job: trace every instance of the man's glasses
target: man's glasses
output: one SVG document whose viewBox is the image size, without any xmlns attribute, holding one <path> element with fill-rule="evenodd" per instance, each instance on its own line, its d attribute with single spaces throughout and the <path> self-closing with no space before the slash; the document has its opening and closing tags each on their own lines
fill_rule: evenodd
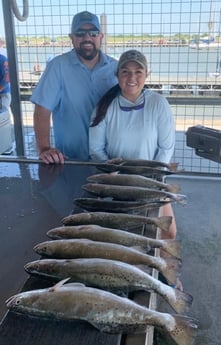
<svg viewBox="0 0 221 345">
<path fill-rule="evenodd" d="M 98 36 L 100 32 L 97 30 L 81 30 L 74 32 L 74 35 L 79 38 L 85 37 L 88 33 L 90 37 L 96 37 Z"/>
</svg>

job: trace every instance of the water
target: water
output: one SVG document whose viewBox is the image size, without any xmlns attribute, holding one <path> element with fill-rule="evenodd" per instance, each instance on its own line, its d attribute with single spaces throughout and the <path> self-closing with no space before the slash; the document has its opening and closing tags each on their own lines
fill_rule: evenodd
<svg viewBox="0 0 221 345">
<path fill-rule="evenodd" d="M 177 77 L 190 77 L 197 76 L 206 78 L 208 74 L 216 72 L 217 59 L 221 54 L 221 47 L 212 49 L 202 50 L 197 50 L 186 46 L 180 47 L 165 47 L 159 46 L 155 47 L 149 46 L 147 47 L 135 47 L 135 49 L 141 50 L 147 58 L 152 75 L 168 76 L 176 78 Z M 18 47 L 18 57 L 19 69 L 25 71 L 32 71 L 35 64 L 38 63 L 42 70 L 45 68 L 47 60 L 52 57 L 69 51 L 72 47 L 63 47 L 51 46 L 49 47 Z M 131 47 L 112 47 L 108 47 L 107 53 L 112 56 L 119 58 L 123 51 L 131 49 Z"/>
</svg>

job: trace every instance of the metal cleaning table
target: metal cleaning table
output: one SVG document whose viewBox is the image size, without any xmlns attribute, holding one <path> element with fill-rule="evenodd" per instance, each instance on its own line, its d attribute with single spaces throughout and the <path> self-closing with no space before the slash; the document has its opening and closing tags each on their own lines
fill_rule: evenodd
<svg viewBox="0 0 221 345">
<path fill-rule="evenodd" d="M 0 344 L 5 345 L 73 345 L 135 345 L 151 345 L 153 341 L 153 327 L 150 327 L 146 334 L 132 336 L 126 336 L 105 334 L 98 331 L 86 322 L 74 321 L 66 322 L 62 321 L 42 319 L 14 313 L 6 310 L 5 300 L 21 291 L 47 287 L 52 285 L 47 280 L 31 277 L 24 271 L 24 265 L 29 262 L 40 258 L 32 249 L 38 243 L 48 240 L 46 233 L 49 229 L 62 225 L 61 219 L 73 212 L 83 212 L 83 210 L 74 209 L 73 199 L 83 196 L 85 192 L 81 188 L 88 176 L 98 172 L 93 166 L 81 165 L 47 166 L 43 164 L 36 164 L 22 161 L 7 162 L 2 155 L 0 162 L 0 218 L 1 222 L 0 235 L 0 275 L 1 279 L 0 290 L 0 319 L 2 319 L 0 326 Z M 155 308 L 156 298 L 155 294 L 150 294 L 142 292 L 133 297 L 140 303 Z M 155 269 L 152 274 L 156 274 Z"/>
</svg>

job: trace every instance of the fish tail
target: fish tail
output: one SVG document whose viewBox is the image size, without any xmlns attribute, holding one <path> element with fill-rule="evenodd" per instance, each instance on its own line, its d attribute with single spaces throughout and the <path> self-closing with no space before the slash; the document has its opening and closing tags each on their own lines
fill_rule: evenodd
<svg viewBox="0 0 221 345">
<path fill-rule="evenodd" d="M 177 278 L 179 275 L 181 269 L 182 263 L 183 262 L 179 259 L 174 257 L 169 257 L 162 259 L 165 260 L 166 265 L 167 266 L 162 268 L 161 272 L 168 281 L 172 284 L 176 284 L 177 280 Z"/>
<path fill-rule="evenodd" d="M 175 163 L 170 163 L 168 164 L 168 168 L 172 171 L 177 171 L 177 170 L 179 163 L 173 162 Z"/>
<path fill-rule="evenodd" d="M 169 231 L 169 228 L 172 222 L 172 216 L 162 216 L 158 218 L 157 225 L 160 229 L 165 231 Z"/>
<path fill-rule="evenodd" d="M 179 193 L 180 191 L 180 186 L 175 184 L 170 184 L 166 185 L 166 190 L 171 193 Z"/>
<path fill-rule="evenodd" d="M 179 315 L 173 315 L 176 324 L 174 329 L 171 331 L 169 331 L 170 336 L 171 336 L 176 343 L 176 344 L 181 345 L 192 345 L 194 344 L 194 340 L 197 334 L 198 327 L 197 322 L 198 321 L 190 317 Z"/>
<path fill-rule="evenodd" d="M 163 240 L 162 242 L 162 246 L 161 248 L 168 253 L 173 256 L 179 258 L 181 258 L 181 253 L 180 255 L 181 249 L 181 245 L 179 240 L 173 239 L 169 239 L 167 240 Z"/>
<path fill-rule="evenodd" d="M 175 201 L 183 205 L 186 205 L 187 203 L 187 197 L 185 195 L 179 194 L 174 194 L 174 197 L 173 197 Z"/>
<path fill-rule="evenodd" d="M 182 291 L 176 288 L 170 287 L 168 288 L 171 289 L 172 293 L 170 294 L 166 294 L 166 296 L 164 296 L 165 299 L 175 311 L 176 313 L 180 314 L 184 314 L 188 312 L 191 306 L 193 301 L 193 297 L 189 294 Z M 175 299 L 174 297 L 175 294 Z"/>
</svg>

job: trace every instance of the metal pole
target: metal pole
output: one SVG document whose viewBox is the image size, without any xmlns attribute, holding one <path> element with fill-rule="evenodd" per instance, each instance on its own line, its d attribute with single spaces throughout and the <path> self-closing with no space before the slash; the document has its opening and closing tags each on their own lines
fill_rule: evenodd
<svg viewBox="0 0 221 345">
<path fill-rule="evenodd" d="M 10 4 L 10 1 L 6 0 L 2 0 L 2 5 L 3 11 L 5 32 L 6 40 L 6 44 L 8 57 L 10 78 L 11 88 L 11 93 L 12 97 L 11 108 L 14 120 L 14 129 L 16 145 L 16 152 L 18 156 L 24 156 L 24 143 L 23 130 L 22 115 L 20 97 L 20 89 L 18 77 L 19 74 L 18 71 L 17 52 L 16 47 L 16 40 L 14 24 L 13 15 Z"/>
</svg>

